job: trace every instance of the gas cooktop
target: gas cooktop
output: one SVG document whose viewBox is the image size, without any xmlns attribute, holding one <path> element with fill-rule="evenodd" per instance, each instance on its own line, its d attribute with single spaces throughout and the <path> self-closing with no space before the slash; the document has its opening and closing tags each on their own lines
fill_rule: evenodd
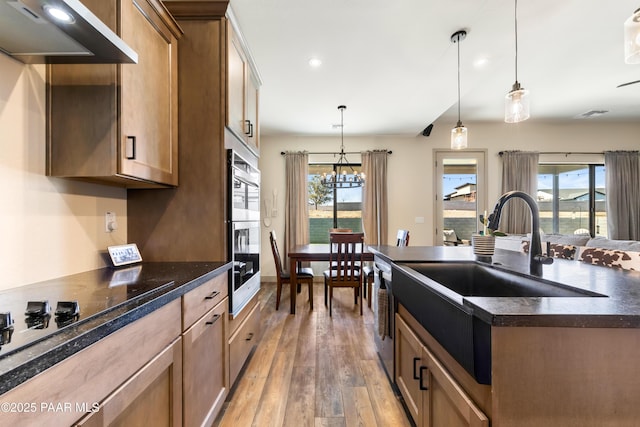
<svg viewBox="0 0 640 427">
<path fill-rule="evenodd" d="M 101 269 L 25 286 L 0 292 L 0 359 L 26 346 L 51 336 L 70 326 L 86 320 L 98 314 L 113 309 L 130 300 L 158 290 L 173 282 L 159 277 L 147 277 L 142 264 L 131 267 L 119 269 Z"/>
</svg>

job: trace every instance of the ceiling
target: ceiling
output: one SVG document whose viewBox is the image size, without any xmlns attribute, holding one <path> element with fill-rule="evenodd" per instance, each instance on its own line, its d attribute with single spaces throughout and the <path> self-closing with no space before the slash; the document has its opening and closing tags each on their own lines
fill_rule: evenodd
<svg viewBox="0 0 640 427">
<path fill-rule="evenodd" d="M 463 123 L 483 121 L 503 122 L 504 97 L 515 81 L 514 0 L 231 0 L 231 5 L 250 48 L 262 80 L 260 107 L 260 125 L 262 135 L 335 135 L 340 131 L 333 126 L 340 123 L 339 105 L 344 104 L 344 135 L 417 135 L 437 118 L 455 125 L 457 119 L 457 45 L 451 42 L 451 35 L 459 29 L 467 30 L 467 38 L 460 43 L 461 75 L 461 116 Z M 619 84 L 640 79 L 640 65 L 626 65 L 623 58 L 623 23 L 639 5 L 638 0 L 519 0 L 518 5 L 518 80 L 531 94 L 531 121 L 578 120 L 603 121 L 640 120 L 640 83 L 616 89 Z M 576 117 L 593 110 L 608 110 L 607 114 L 588 119 Z M 322 65 L 314 69 L 308 62 L 311 57 L 320 58 Z"/>
</svg>

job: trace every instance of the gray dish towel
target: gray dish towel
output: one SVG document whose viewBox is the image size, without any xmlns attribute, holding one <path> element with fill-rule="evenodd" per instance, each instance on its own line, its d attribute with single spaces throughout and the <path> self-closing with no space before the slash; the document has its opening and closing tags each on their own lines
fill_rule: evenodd
<svg viewBox="0 0 640 427">
<path fill-rule="evenodd" d="M 379 288 L 377 294 L 377 299 L 378 303 L 377 308 L 378 313 L 377 319 L 377 323 L 378 333 L 382 340 L 387 336 L 389 336 L 388 306 L 389 303 L 387 290 L 383 288 Z"/>
</svg>

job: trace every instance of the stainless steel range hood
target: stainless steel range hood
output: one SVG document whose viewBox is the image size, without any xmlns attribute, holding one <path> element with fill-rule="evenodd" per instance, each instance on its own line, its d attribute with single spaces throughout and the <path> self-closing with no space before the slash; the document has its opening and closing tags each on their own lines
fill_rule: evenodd
<svg viewBox="0 0 640 427">
<path fill-rule="evenodd" d="M 138 54 L 132 49 L 78 0 L 0 0 L 0 51 L 26 63 L 137 63 Z M 60 21 L 53 17 L 59 10 L 67 14 L 66 21 Z"/>
</svg>

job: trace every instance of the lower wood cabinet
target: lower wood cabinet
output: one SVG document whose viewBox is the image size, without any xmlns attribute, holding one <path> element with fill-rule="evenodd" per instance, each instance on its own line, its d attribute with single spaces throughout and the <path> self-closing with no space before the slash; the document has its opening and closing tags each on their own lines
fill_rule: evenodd
<svg viewBox="0 0 640 427">
<path fill-rule="evenodd" d="M 228 393 L 229 387 L 228 382 L 227 345 L 226 333 L 228 298 L 225 298 L 184 332 L 183 337 L 184 350 L 183 387 L 183 396 L 184 426 L 190 426 L 211 425 L 221 408 Z"/>
<path fill-rule="evenodd" d="M 234 384 L 251 351 L 258 341 L 260 332 L 260 306 L 256 295 L 232 322 L 230 329 L 229 348 L 229 366 L 230 384 Z"/>
<path fill-rule="evenodd" d="M 138 426 L 147 425 L 157 427 L 182 426 L 182 344 L 180 337 L 169 346 L 117 389 L 98 406 L 92 408 L 93 412 L 74 425 L 86 427 L 113 426 Z"/>
<path fill-rule="evenodd" d="M 87 347 L 4 394 L 0 398 L 2 402 L 33 402 L 38 405 L 33 412 L 0 413 L 0 425 L 26 426 L 113 425 L 131 426 L 138 425 L 181 426 L 181 389 L 182 376 L 180 329 L 181 305 L 179 300 L 175 300 Z"/>
<path fill-rule="evenodd" d="M 38 402 L 31 412 L 0 413 L 0 425 L 105 426 L 119 426 L 189 427 L 212 425 L 223 405 L 231 384 L 236 378 L 258 338 L 259 326 L 259 305 L 255 297 L 240 316 L 230 321 L 228 311 L 227 272 L 204 282 L 180 298 L 176 299 L 80 351 L 0 396 L 0 402 Z M 230 339 L 229 325 L 233 325 L 233 333 Z M 234 371 L 230 381 L 230 365 Z"/>
<path fill-rule="evenodd" d="M 400 315 L 396 314 L 395 349 L 395 358 L 396 383 L 403 397 L 413 419 L 418 427 L 424 426 L 435 427 L 443 426 L 452 427 L 464 426 L 489 427 L 489 420 L 475 404 L 429 349 L 422 342 Z"/>
</svg>

